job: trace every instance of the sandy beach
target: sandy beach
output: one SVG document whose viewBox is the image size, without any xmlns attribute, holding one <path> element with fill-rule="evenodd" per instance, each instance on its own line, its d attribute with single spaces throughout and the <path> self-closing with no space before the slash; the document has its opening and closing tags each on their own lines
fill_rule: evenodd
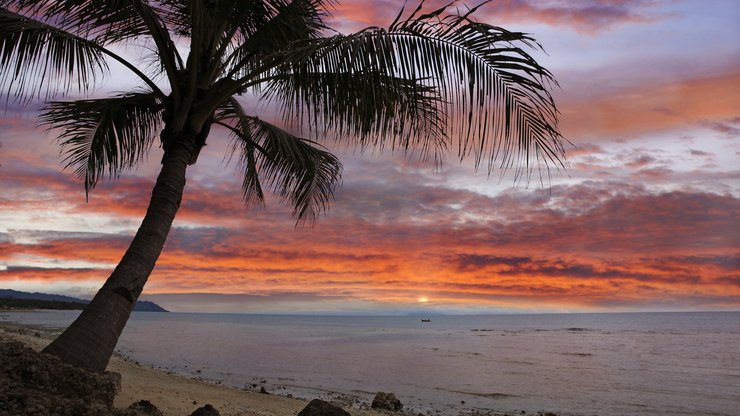
<svg viewBox="0 0 740 416">
<path fill-rule="evenodd" d="M 117 354 L 112 357 L 107 370 L 121 374 L 121 390 L 117 395 L 114 403 L 117 408 L 125 408 L 138 400 L 149 400 L 167 416 L 186 416 L 205 404 L 211 404 L 224 416 L 276 416 L 295 415 L 307 405 L 308 401 L 272 394 L 259 393 L 259 386 L 253 391 L 238 389 L 220 385 L 214 385 L 202 380 L 190 379 L 161 370 L 144 367 Z M 6 323 L 0 323 L 0 338 L 17 340 L 38 351 L 50 342 L 55 334 L 45 329 Z M 350 411 L 353 416 L 379 416 L 385 414 L 374 410 L 352 407 L 349 399 L 343 402 L 340 400 L 334 403 Z M 369 407 L 370 403 L 355 403 L 360 407 Z"/>
</svg>

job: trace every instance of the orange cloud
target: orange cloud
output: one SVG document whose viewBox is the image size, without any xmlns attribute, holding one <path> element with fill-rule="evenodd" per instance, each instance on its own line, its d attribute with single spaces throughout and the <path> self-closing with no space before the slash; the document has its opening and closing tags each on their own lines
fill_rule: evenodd
<svg viewBox="0 0 740 416">
<path fill-rule="evenodd" d="M 300 292 L 359 302 L 414 304 L 422 293 L 438 304 L 497 307 L 506 305 L 589 308 L 649 306 L 654 303 L 736 306 L 740 288 L 738 240 L 732 226 L 740 217 L 740 200 L 728 195 L 680 192 L 652 194 L 641 188 L 617 183 L 557 187 L 547 194 L 513 190 L 491 198 L 465 191 L 403 184 L 398 187 L 351 186 L 339 194 L 333 215 L 313 229 L 296 230 L 285 209 L 276 209 L 240 216 L 239 223 L 174 229 L 147 288 L 146 294 L 212 292 L 269 296 Z M 0 260 L 11 266 L 0 272 L 0 280 L 102 280 L 111 268 L 69 269 L 34 267 L 34 260 L 100 263 L 114 263 L 124 250 L 130 236 L 86 233 L 36 233 L 22 237 L 35 243 L 15 244 L 7 237 L 2 245 Z M 218 187 L 194 192 L 194 210 L 185 202 L 182 215 L 190 221 L 206 224 L 214 217 L 232 215 L 239 205 L 218 204 L 229 197 L 238 202 L 238 196 Z M 467 213 L 471 219 L 462 224 L 446 212 L 448 208 Z M 496 206 L 497 218 L 485 215 Z"/>
<path fill-rule="evenodd" d="M 480 20 L 496 22 L 535 22 L 552 26 L 569 27 L 579 32 L 589 34 L 610 29 L 619 25 L 631 23 L 649 23 L 666 16 L 656 14 L 653 10 L 654 2 L 638 0 L 615 1 L 611 0 L 597 0 L 586 2 L 567 3 L 542 0 L 498 0 L 486 6 L 477 14 Z M 387 0 L 362 1 L 356 0 L 345 0 L 338 4 L 333 14 L 338 22 L 345 24 L 350 21 L 348 29 L 355 30 L 372 25 L 387 26 L 401 10 L 402 2 Z M 427 2 L 425 10 L 433 10 L 450 2 L 437 0 Z M 417 2 L 409 2 L 406 6 L 406 16 L 417 6 Z M 480 1 L 456 4 L 460 8 L 476 5 Z"/>
<path fill-rule="evenodd" d="M 615 135 L 622 138 L 660 131 L 697 127 L 712 128 L 735 136 L 739 134 L 737 118 L 740 113 L 740 95 L 731 86 L 740 85 L 740 72 L 732 72 L 724 75 L 686 80 L 658 85 L 641 85 L 628 88 L 605 97 L 590 97 L 581 101 L 562 102 L 561 106 L 563 132 L 572 140 L 585 138 L 600 140 L 612 140 Z M 729 120 L 725 124 L 721 120 Z"/>
<path fill-rule="evenodd" d="M 569 3 L 547 1 L 517 0 L 496 1 L 488 10 L 496 19 L 505 21 L 536 22 L 542 23 L 552 26 L 563 26 L 570 27 L 581 33 L 593 33 L 610 29 L 618 25 L 630 23 L 647 23 L 655 21 L 657 17 L 652 15 L 649 10 L 654 2 L 634 0 L 623 1 L 603 0 Z"/>
</svg>

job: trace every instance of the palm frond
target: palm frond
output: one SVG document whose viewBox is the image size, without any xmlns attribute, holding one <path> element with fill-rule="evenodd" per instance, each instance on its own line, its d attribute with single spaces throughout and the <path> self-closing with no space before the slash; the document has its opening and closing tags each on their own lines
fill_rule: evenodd
<svg viewBox="0 0 740 416">
<path fill-rule="evenodd" d="M 558 130 L 558 112 L 549 88 L 558 85 L 552 74 L 535 60 L 524 48 L 542 49 L 540 45 L 528 34 L 509 31 L 499 27 L 475 21 L 471 17 L 482 4 L 462 14 L 447 14 L 447 6 L 422 15 L 418 8 L 406 19 L 389 27 L 389 36 L 397 38 L 397 45 L 409 44 L 397 49 L 401 59 L 426 70 L 445 88 L 444 96 L 450 104 L 446 110 L 456 120 L 450 133 L 458 137 L 458 156 L 462 158 L 472 154 L 477 165 L 487 158 L 489 173 L 495 166 L 503 169 L 515 166 L 528 180 L 532 164 L 542 162 L 547 166 L 564 167 L 564 140 Z M 436 55 L 437 63 L 430 64 Z"/>
<path fill-rule="evenodd" d="M 442 153 L 447 150 L 445 118 L 439 113 L 444 104 L 439 95 L 438 89 L 421 80 L 407 79 L 388 75 L 374 67 L 360 72 L 346 71 L 341 68 L 326 68 L 322 71 L 299 66 L 272 77 L 265 90 L 265 98 L 276 100 L 283 105 L 284 119 L 296 121 L 300 125 L 306 125 L 317 135 L 324 135 L 331 131 L 338 133 L 338 139 L 352 137 L 359 141 L 361 150 L 371 147 L 382 150 L 386 147 L 406 152 L 418 151 L 423 160 L 432 160 L 437 164 L 441 161 Z M 307 107 L 314 108 L 312 112 L 301 111 Z"/>
<path fill-rule="evenodd" d="M 345 91 L 321 90 L 305 78 L 319 74 L 341 74 L 348 77 L 359 77 L 365 74 L 381 74 L 375 81 L 395 79 L 417 84 L 419 91 L 431 91 L 435 86 L 438 123 L 408 124 L 416 137 L 428 134 L 424 129 L 429 126 L 446 126 L 445 140 L 457 143 L 459 158 L 473 157 L 477 167 L 487 161 L 489 173 L 496 168 L 517 168 L 517 174 L 528 179 L 535 165 L 563 167 L 565 157 L 564 140 L 558 129 L 558 114 L 550 89 L 557 85 L 552 74 L 523 49 L 540 47 L 529 35 L 474 21 L 470 16 L 478 9 L 474 8 L 464 13 L 448 13 L 448 6 L 424 13 L 424 1 L 406 18 L 398 17 L 388 29 L 370 28 L 351 35 L 342 35 L 296 43 L 289 52 L 276 52 L 287 65 L 277 68 L 278 78 L 291 73 L 291 83 L 280 91 L 286 112 L 311 121 L 308 126 L 314 129 L 336 127 L 340 119 L 346 132 L 361 131 L 365 119 L 338 115 L 344 111 L 355 111 L 351 106 L 332 106 L 333 97 L 326 94 Z M 383 131 L 391 134 L 380 139 L 402 142 L 409 132 Z M 377 91 L 409 84 L 375 82 Z M 435 104 L 420 104 L 416 106 L 399 106 L 398 110 L 425 108 Z M 419 94 L 413 97 L 428 102 L 431 94 Z M 413 113 L 404 115 L 399 111 L 395 117 L 413 117 Z"/>
<path fill-rule="evenodd" d="M 217 118 L 218 123 L 231 130 L 233 139 L 232 154 L 238 154 L 240 166 L 244 173 L 242 188 L 245 202 L 249 205 L 264 203 L 263 183 L 265 183 L 279 195 L 288 201 L 298 221 L 315 221 L 320 213 L 326 210 L 341 177 L 342 166 L 338 159 L 319 144 L 293 135 L 259 118 L 246 115 L 237 101 L 231 100 L 228 105 L 221 108 Z"/>
<path fill-rule="evenodd" d="M 255 65 L 249 65 L 260 60 L 254 58 L 280 51 L 297 41 L 316 38 L 327 29 L 324 20 L 329 14 L 327 8 L 333 4 L 333 0 L 274 0 L 254 3 L 236 1 L 241 6 L 235 13 L 233 32 L 233 37 L 225 40 L 228 47 L 224 49 L 223 72 L 229 76 L 239 78 L 248 77 Z"/>
<path fill-rule="evenodd" d="M 0 89 L 16 99 L 21 100 L 44 94 L 49 95 L 60 91 L 67 93 L 75 84 L 80 91 L 87 89 L 95 79 L 96 73 L 106 71 L 107 67 L 101 47 L 98 43 L 80 37 L 66 31 L 16 13 L 4 8 L 0 8 Z"/>
<path fill-rule="evenodd" d="M 29 18 L 42 22 L 80 37 L 91 40 L 102 46 L 145 37 L 154 43 L 162 71 L 167 73 L 171 82 L 175 81 L 175 75 L 178 69 L 183 67 L 181 58 L 170 36 L 167 24 L 161 16 L 168 11 L 160 3 L 143 0 L 0 0 L 0 4 L 6 5 L 10 9 Z"/>
<path fill-rule="evenodd" d="M 58 28 L 88 39 L 93 39 L 101 44 L 122 41 L 145 34 L 147 27 L 137 13 L 134 2 L 127 0 L 109 0 L 105 1 L 83 0 L 31 0 L 15 1 L 9 0 L 0 2 L 20 13 L 37 20 L 49 23 Z"/>
<path fill-rule="evenodd" d="M 50 102 L 40 116 L 41 123 L 51 129 L 60 129 L 58 140 L 61 146 L 65 168 L 73 168 L 75 174 L 83 183 L 87 195 L 94 188 L 99 180 L 106 175 L 116 179 L 121 173 L 142 161 L 148 153 L 160 130 L 163 106 L 154 92 L 124 94 L 110 98 L 73 101 L 62 101 Z"/>
</svg>

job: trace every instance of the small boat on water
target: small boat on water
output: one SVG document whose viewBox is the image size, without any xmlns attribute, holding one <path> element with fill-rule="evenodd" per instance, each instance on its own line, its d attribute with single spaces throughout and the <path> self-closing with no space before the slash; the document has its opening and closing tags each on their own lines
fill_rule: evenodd
<svg viewBox="0 0 740 416">
<path fill-rule="evenodd" d="M 432 322 L 431 321 L 431 319 L 427 318 L 423 318 L 422 317 L 421 322 L 426 323 Z"/>
</svg>

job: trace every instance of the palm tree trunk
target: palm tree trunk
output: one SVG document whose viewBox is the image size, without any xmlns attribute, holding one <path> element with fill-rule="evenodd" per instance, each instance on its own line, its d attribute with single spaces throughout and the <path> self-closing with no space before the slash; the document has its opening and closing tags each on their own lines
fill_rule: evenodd
<svg viewBox="0 0 740 416">
<path fill-rule="evenodd" d="M 77 367 L 99 373 L 104 371 L 133 308 L 149 277 L 161 252 L 181 202 L 183 190 L 186 182 L 186 169 L 192 154 L 193 140 L 178 140 L 176 145 L 167 151 L 162 161 L 162 167 L 152 192 L 150 203 L 143 221 L 126 253 L 103 286 L 74 322 L 55 340 L 42 351 L 52 354 Z"/>
</svg>

